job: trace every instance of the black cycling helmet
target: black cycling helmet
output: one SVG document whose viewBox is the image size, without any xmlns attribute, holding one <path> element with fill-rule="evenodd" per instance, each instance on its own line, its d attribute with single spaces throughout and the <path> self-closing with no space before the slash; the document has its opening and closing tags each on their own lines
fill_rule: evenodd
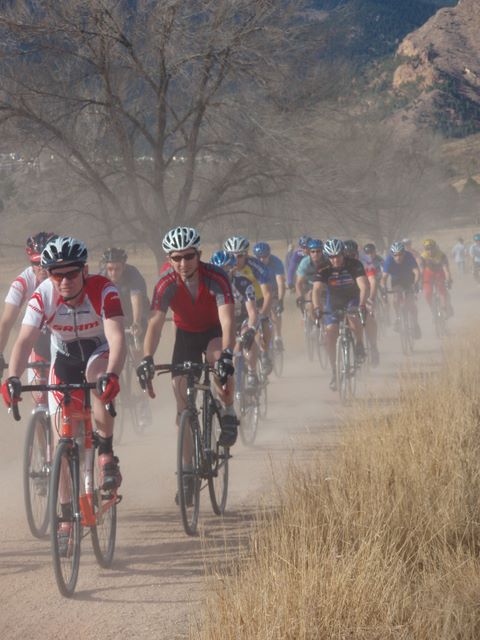
<svg viewBox="0 0 480 640">
<path fill-rule="evenodd" d="M 363 249 L 364 253 L 369 254 L 371 254 L 376 252 L 376 248 L 374 243 L 368 243 L 364 245 Z"/>
<path fill-rule="evenodd" d="M 344 241 L 344 249 L 347 254 L 354 254 L 358 252 L 358 243 L 354 240 L 349 239 Z"/>
<path fill-rule="evenodd" d="M 88 256 L 87 248 L 83 242 L 69 236 L 60 236 L 50 240 L 41 254 L 41 266 L 48 270 L 73 264 L 80 265 L 86 264 Z"/>
<path fill-rule="evenodd" d="M 126 252 L 122 249 L 112 247 L 105 249 L 101 259 L 103 263 L 126 263 L 128 257 Z"/>
</svg>

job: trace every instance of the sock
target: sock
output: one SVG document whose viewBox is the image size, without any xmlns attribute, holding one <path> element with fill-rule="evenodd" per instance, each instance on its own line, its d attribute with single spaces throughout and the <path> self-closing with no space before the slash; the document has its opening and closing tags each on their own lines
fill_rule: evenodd
<svg viewBox="0 0 480 640">
<path fill-rule="evenodd" d="M 98 439 L 99 443 L 98 452 L 99 455 L 113 453 L 113 436 L 112 436 L 105 438 L 99 435 L 98 434 Z"/>
</svg>

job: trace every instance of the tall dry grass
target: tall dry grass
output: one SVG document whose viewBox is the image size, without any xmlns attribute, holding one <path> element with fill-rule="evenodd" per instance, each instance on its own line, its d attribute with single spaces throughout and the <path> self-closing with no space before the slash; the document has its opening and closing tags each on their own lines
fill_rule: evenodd
<svg viewBox="0 0 480 640">
<path fill-rule="evenodd" d="M 318 455 L 309 469 L 291 467 L 285 486 L 280 490 L 281 506 L 272 513 L 265 511 L 252 536 L 250 548 L 233 561 L 228 573 L 211 576 L 205 610 L 191 628 L 192 640 L 268 639 L 449 640 L 478 640 L 480 636 L 480 407 L 480 361 L 476 354 L 480 339 L 469 335 L 469 339 L 455 345 L 438 377 L 416 380 L 414 387 L 402 394 L 402 401 L 387 417 L 379 412 L 349 429 L 329 472 Z"/>
</svg>

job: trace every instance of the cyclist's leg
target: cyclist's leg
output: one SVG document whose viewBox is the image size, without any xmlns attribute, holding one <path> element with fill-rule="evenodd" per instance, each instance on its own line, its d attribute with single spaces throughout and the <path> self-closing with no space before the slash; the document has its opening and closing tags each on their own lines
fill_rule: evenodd
<svg viewBox="0 0 480 640">
<path fill-rule="evenodd" d="M 231 447 L 235 442 L 237 437 L 238 427 L 238 421 L 234 407 L 234 376 L 228 377 L 225 385 L 221 386 L 219 379 L 215 376 L 213 379 L 217 394 L 222 406 L 221 415 L 221 427 L 222 433 L 219 441 L 221 445 Z M 222 353 L 222 337 L 213 337 L 208 343 L 206 350 L 206 358 L 208 363 L 213 367 Z"/>
<path fill-rule="evenodd" d="M 423 288 L 425 299 L 429 307 L 432 308 L 433 291 L 433 287 L 435 282 L 435 275 L 432 271 L 428 269 L 424 269 L 423 276 Z"/>
</svg>

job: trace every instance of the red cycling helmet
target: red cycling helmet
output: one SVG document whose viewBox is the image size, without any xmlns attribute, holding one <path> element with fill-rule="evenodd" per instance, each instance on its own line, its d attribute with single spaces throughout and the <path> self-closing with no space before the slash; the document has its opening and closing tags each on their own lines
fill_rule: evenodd
<svg viewBox="0 0 480 640">
<path fill-rule="evenodd" d="M 48 242 L 57 235 L 52 232 L 45 232 L 43 231 L 31 236 L 27 239 L 25 251 L 31 262 L 40 262 L 41 254 Z"/>
</svg>

